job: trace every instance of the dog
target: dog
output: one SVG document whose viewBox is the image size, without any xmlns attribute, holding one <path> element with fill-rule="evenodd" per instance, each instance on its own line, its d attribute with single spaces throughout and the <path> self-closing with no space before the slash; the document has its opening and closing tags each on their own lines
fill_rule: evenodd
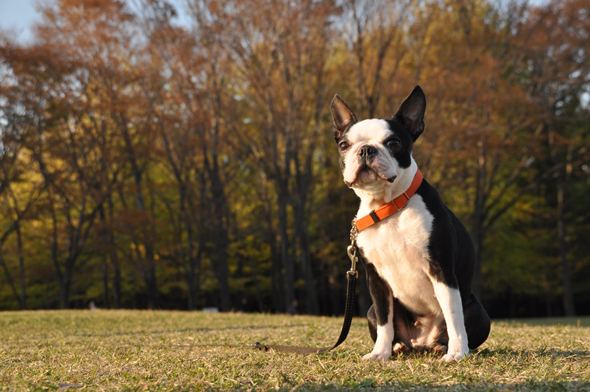
<svg viewBox="0 0 590 392">
<path fill-rule="evenodd" d="M 490 331 L 490 318 L 471 290 L 471 285 L 475 262 L 475 252 L 470 236 L 463 224 L 443 203 L 436 189 L 423 178 L 412 155 L 413 144 L 424 131 L 424 115 L 426 107 L 426 97 L 420 86 L 416 86 L 391 119 L 369 119 L 358 122 L 354 113 L 336 93 L 331 104 L 331 112 L 334 124 L 334 137 L 339 149 L 340 165 L 345 183 L 360 197 L 360 206 L 352 228 L 360 260 L 365 267 L 367 282 L 373 303 L 367 315 L 370 334 L 375 344 L 372 352 L 363 356 L 363 360 L 388 360 L 393 353 L 434 351 L 443 353 L 441 361 L 457 361 L 469 356 L 469 349 L 475 349 L 487 339 Z"/>
</svg>

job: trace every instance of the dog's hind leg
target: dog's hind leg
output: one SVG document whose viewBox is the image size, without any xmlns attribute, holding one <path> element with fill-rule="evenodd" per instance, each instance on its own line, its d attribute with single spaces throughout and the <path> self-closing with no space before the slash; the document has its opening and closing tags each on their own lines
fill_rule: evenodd
<svg viewBox="0 0 590 392">
<path fill-rule="evenodd" d="M 419 324 L 416 320 L 416 316 L 409 311 L 399 300 L 394 298 L 394 326 L 395 334 L 393 344 L 393 354 L 398 355 L 404 353 L 408 353 L 415 350 L 412 341 L 419 336 L 421 330 L 417 327 Z"/>
<path fill-rule="evenodd" d="M 468 347 L 471 349 L 475 349 L 485 342 L 490 332 L 491 324 L 489 317 L 481 304 L 472 292 L 464 301 L 463 308 L 466 332 L 468 337 Z"/>
</svg>

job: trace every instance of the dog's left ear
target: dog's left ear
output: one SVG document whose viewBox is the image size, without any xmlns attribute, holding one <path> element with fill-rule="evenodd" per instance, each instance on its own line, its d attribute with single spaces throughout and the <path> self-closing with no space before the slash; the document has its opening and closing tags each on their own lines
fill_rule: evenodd
<svg viewBox="0 0 590 392">
<path fill-rule="evenodd" d="M 356 114 L 351 110 L 348 106 L 340 97 L 338 94 L 335 94 L 330 106 L 334 124 L 334 137 L 337 142 L 349 126 L 357 122 Z"/>
<path fill-rule="evenodd" d="M 412 135 L 413 141 L 414 141 L 421 135 L 424 130 L 425 125 L 424 122 L 424 115 L 426 107 L 426 99 L 423 90 L 417 85 L 414 89 L 401 105 L 396 113 L 393 117 L 402 123 L 402 125 L 408 129 Z"/>
</svg>

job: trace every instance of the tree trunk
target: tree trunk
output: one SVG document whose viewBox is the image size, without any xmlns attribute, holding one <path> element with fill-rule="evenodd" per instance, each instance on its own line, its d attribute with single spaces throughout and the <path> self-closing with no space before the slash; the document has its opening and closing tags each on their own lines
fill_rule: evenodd
<svg viewBox="0 0 590 392">
<path fill-rule="evenodd" d="M 571 271 L 567 255 L 566 227 L 565 208 L 565 186 L 564 181 L 565 175 L 564 170 L 560 170 L 556 179 L 557 195 L 557 203 L 556 222 L 558 250 L 562 271 L 563 301 L 565 316 L 575 316 L 575 308 L 573 296 L 573 291 L 571 279 Z M 559 163 L 558 149 L 556 145 L 555 136 L 551 124 L 549 127 L 549 135 L 548 139 L 551 156 L 555 165 Z"/>
<path fill-rule="evenodd" d="M 104 252 L 102 255 L 103 262 L 101 271 L 102 275 L 103 283 L 103 305 L 106 309 L 110 309 L 109 292 L 109 283 L 108 264 L 109 252 Z M 100 231 L 101 243 L 105 248 L 109 248 L 109 237 L 106 218 L 103 205 L 99 206 L 99 213 L 101 221 L 102 227 Z"/>
<path fill-rule="evenodd" d="M 297 186 L 296 198 L 292 204 L 295 212 L 295 226 L 293 236 L 293 240 L 292 252 L 296 251 L 296 241 L 297 237 L 299 241 L 301 269 L 305 281 L 306 291 L 306 314 L 317 315 L 319 311 L 318 297 L 316 287 L 316 283 L 310 248 L 309 234 L 306 225 L 307 221 L 306 217 L 307 203 L 312 177 L 312 160 L 314 148 L 310 147 L 308 151 L 304 154 L 304 168 L 302 170 L 299 158 L 300 145 L 297 145 L 293 154 L 293 163 L 295 170 L 295 178 Z M 316 115 L 316 122 L 318 120 Z"/>
<path fill-rule="evenodd" d="M 67 306 L 67 290 L 65 286 L 65 282 L 67 271 L 63 273 L 59 264 L 58 245 L 58 225 L 56 212 L 52 201 L 51 206 L 52 228 L 52 257 L 58 280 L 60 287 L 60 308 L 64 310 Z"/>
<path fill-rule="evenodd" d="M 143 180 L 142 169 L 138 162 L 132 138 L 127 127 L 128 121 L 124 116 L 119 113 L 115 113 L 114 117 L 118 119 L 119 125 L 125 144 L 128 160 L 130 164 L 135 187 L 135 196 L 137 209 L 147 214 L 147 210 L 143 193 Z M 150 235 L 150 228 L 145 227 L 141 227 L 140 230 L 142 234 L 142 240 L 145 250 L 145 259 L 148 265 L 143 274 L 146 286 L 148 298 L 148 307 L 151 309 L 158 309 L 158 294 L 155 264 L 155 254 L 153 246 L 153 239 Z M 153 230 L 153 222 L 151 226 Z"/>
<path fill-rule="evenodd" d="M 16 287 L 7 265 L 3 257 L 2 256 L 1 249 L 0 252 L 0 263 L 2 266 L 4 270 L 6 279 L 8 284 L 11 288 L 16 301 L 20 303 L 20 298 Z M 1 248 L 2 242 L 1 244 L 0 242 L 0 250 Z"/>
<path fill-rule="evenodd" d="M 294 283 L 295 279 L 294 268 L 293 263 L 288 251 L 287 217 L 287 196 L 285 190 L 280 190 L 278 196 L 279 233 L 280 237 L 280 254 L 285 276 L 285 309 L 289 309 L 295 297 Z"/>
<path fill-rule="evenodd" d="M 106 309 L 110 309 L 109 290 L 109 284 L 108 261 L 108 256 L 105 254 L 103 257 L 102 273 L 103 285 L 103 300 L 104 302 L 103 307 Z"/>
<path fill-rule="evenodd" d="M 559 254 L 562 271 L 563 299 L 563 303 L 566 316 L 570 317 L 575 316 L 575 309 L 571 276 L 571 271 L 567 254 L 567 247 L 566 236 L 567 231 L 565 217 L 565 187 L 563 178 L 561 172 L 557 180 L 557 238 L 559 250 Z"/>
<path fill-rule="evenodd" d="M 113 277 L 114 309 L 122 309 L 122 303 L 121 280 L 121 271 L 117 256 L 115 250 L 110 250 L 110 257 L 113 267 L 114 272 Z"/>
<path fill-rule="evenodd" d="M 227 226 L 227 214 L 228 216 L 227 204 L 220 180 L 216 171 L 213 177 L 213 187 L 214 221 L 215 221 L 214 228 L 215 232 L 213 237 L 216 239 L 217 255 L 217 262 L 218 280 L 220 285 L 221 311 L 230 311 L 232 307 L 230 296 L 229 278 L 228 257 L 227 252 L 229 245 L 229 238 Z"/>
<path fill-rule="evenodd" d="M 71 286 L 71 277 L 70 272 L 66 266 L 63 274 L 63 278 L 60 281 L 60 309 L 69 309 L 70 304 L 69 303 L 69 298 Z"/>
<path fill-rule="evenodd" d="M 315 315 L 319 314 L 318 298 L 314 276 L 311 254 L 309 247 L 309 237 L 306 229 L 302 227 L 299 237 L 300 237 L 301 255 L 301 263 L 305 278 L 306 286 L 306 311 L 308 314 Z"/>
<path fill-rule="evenodd" d="M 27 296 L 26 293 L 26 277 L 24 261 L 23 248 L 22 237 L 20 227 L 20 222 L 17 222 L 16 229 L 17 239 L 18 253 L 19 259 L 20 281 L 20 290 L 21 288 L 20 297 L 20 309 L 25 311 L 26 307 Z"/>
<path fill-rule="evenodd" d="M 483 247 L 484 234 L 483 230 L 484 220 L 484 211 L 486 198 L 485 191 L 486 168 L 485 141 L 483 138 L 478 141 L 478 155 L 476 179 L 476 194 L 474 202 L 474 209 L 472 219 L 471 235 L 475 251 L 475 261 L 473 278 L 472 283 L 472 290 L 477 298 L 482 302 L 483 288 L 481 278 Z"/>
<path fill-rule="evenodd" d="M 191 261 L 192 253 L 192 237 L 191 224 L 189 219 L 187 219 L 186 204 L 185 200 L 186 196 L 186 187 L 182 180 L 177 176 L 179 183 L 178 191 L 180 200 L 179 207 L 177 236 L 178 250 L 179 248 L 181 262 L 184 272 L 185 281 L 187 285 L 187 304 L 188 310 L 195 310 L 195 305 L 194 288 L 193 286 L 194 282 L 192 265 Z M 184 251 L 183 234 L 183 223 L 186 227 L 187 235 L 187 252 Z"/>
<path fill-rule="evenodd" d="M 155 253 L 153 245 L 151 242 L 151 239 L 145 239 L 144 244 L 146 251 L 146 256 L 148 263 L 147 281 L 148 293 L 148 299 L 149 303 L 148 305 L 150 309 L 159 309 L 159 299 L 157 283 L 157 277 L 155 261 Z"/>
<path fill-rule="evenodd" d="M 283 288 L 284 277 L 281 270 L 281 264 L 276 242 L 276 233 L 272 221 L 272 211 L 271 202 L 268 197 L 268 191 L 267 182 L 265 181 L 263 185 L 263 193 L 262 198 L 264 203 L 266 227 L 265 229 L 266 240 L 270 247 L 271 267 L 271 275 L 272 305 L 273 310 L 277 312 L 285 312 L 288 308 L 284 308 L 285 302 L 283 297 L 284 293 Z"/>
<path fill-rule="evenodd" d="M 229 280 L 229 270 L 227 261 L 227 248 L 229 245 L 229 241 L 226 236 L 221 235 L 217 243 L 218 269 L 219 272 L 218 277 L 220 287 L 221 307 L 222 311 L 230 311 L 232 307 L 230 295 Z"/>
<path fill-rule="evenodd" d="M 114 207 L 112 197 L 109 193 L 108 199 L 109 215 L 108 244 L 109 250 L 109 257 L 113 270 L 113 283 L 114 305 L 114 309 L 120 309 L 122 306 L 121 275 L 121 268 L 117 253 L 112 224 L 114 220 Z"/>
<path fill-rule="evenodd" d="M 232 307 L 230 295 L 228 259 L 227 251 L 230 243 L 228 230 L 229 210 L 219 171 L 218 158 L 215 152 L 210 163 L 207 155 L 207 151 L 204 151 L 205 157 L 205 166 L 210 180 L 213 206 L 213 219 L 214 237 L 216 245 L 217 261 L 217 277 L 220 287 L 221 311 L 230 311 Z"/>
<path fill-rule="evenodd" d="M 473 278 L 472 283 L 472 290 L 476 297 L 483 303 L 482 293 L 483 295 L 481 280 L 482 260 L 483 246 L 483 235 L 481 235 L 481 228 L 476 229 L 471 232 L 475 253 L 475 261 Z"/>
</svg>

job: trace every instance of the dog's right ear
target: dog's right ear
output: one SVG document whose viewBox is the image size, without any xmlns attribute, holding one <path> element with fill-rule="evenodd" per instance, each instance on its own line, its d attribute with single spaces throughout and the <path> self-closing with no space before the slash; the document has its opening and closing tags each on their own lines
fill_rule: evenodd
<svg viewBox="0 0 590 392">
<path fill-rule="evenodd" d="M 426 106 L 426 100 L 425 95 L 420 86 L 416 86 L 410 94 L 400 106 L 393 118 L 401 122 L 401 124 L 409 130 L 412 136 L 414 142 L 423 133 L 425 125 L 424 122 L 424 117 Z"/>
<path fill-rule="evenodd" d="M 356 123 L 357 119 L 354 113 L 348 106 L 340 97 L 340 96 L 336 93 L 331 103 L 331 113 L 333 118 L 334 126 L 334 137 L 337 142 L 340 139 L 348 127 L 352 124 Z"/>
</svg>

